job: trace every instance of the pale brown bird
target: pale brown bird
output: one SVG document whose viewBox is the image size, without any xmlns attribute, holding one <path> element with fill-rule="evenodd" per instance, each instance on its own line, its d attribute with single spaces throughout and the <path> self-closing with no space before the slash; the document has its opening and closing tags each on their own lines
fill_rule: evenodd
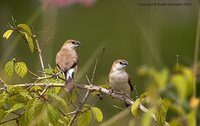
<svg viewBox="0 0 200 126">
<path fill-rule="evenodd" d="M 113 91 L 116 91 L 124 93 L 129 97 L 130 97 L 130 93 L 133 89 L 132 84 L 131 86 L 131 81 L 128 74 L 125 70 L 126 66 L 127 68 L 128 62 L 126 60 L 122 59 L 119 59 L 115 61 L 114 62 L 111 68 L 109 75 L 109 85 Z M 126 106 L 130 106 L 128 105 L 126 104 Z"/>
<path fill-rule="evenodd" d="M 74 77 L 74 74 L 77 68 L 78 59 L 78 55 L 76 51 L 76 48 L 80 46 L 80 42 L 76 40 L 67 40 L 63 45 L 59 52 L 57 53 L 56 58 L 56 63 L 60 70 L 62 70 L 64 73 L 66 82 L 64 83 L 66 83 L 64 89 L 68 91 L 70 94 L 72 93 L 75 86 L 74 83 L 75 85 L 74 79 L 73 81 Z"/>
</svg>

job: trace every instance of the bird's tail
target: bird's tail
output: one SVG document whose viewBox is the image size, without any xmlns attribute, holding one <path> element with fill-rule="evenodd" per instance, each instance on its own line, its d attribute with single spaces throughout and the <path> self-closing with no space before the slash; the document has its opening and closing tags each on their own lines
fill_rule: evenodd
<svg viewBox="0 0 200 126">
<path fill-rule="evenodd" d="M 72 94 L 73 91 L 75 87 L 75 83 L 73 78 L 71 77 L 66 78 L 68 77 L 64 78 L 66 79 L 64 89 L 65 90 L 71 94 Z M 66 74 L 66 76 L 67 76 L 67 75 Z"/>
</svg>

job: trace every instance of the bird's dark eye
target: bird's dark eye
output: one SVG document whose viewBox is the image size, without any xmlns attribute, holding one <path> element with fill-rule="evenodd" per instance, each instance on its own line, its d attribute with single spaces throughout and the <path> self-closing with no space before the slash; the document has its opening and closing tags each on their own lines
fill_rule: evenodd
<svg viewBox="0 0 200 126">
<path fill-rule="evenodd" d="M 119 63 L 122 65 L 123 65 L 123 62 L 120 61 Z"/>
<path fill-rule="evenodd" d="M 74 40 L 73 42 L 72 40 L 72 44 L 75 44 Z"/>
</svg>

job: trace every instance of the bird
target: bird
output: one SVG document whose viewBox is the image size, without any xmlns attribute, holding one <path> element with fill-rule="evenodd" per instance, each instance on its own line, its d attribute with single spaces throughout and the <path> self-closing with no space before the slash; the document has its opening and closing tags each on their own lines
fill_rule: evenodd
<svg viewBox="0 0 200 126">
<path fill-rule="evenodd" d="M 109 85 L 113 92 L 114 91 L 121 92 L 123 93 L 130 98 L 130 94 L 133 89 L 133 86 L 131 84 L 131 80 L 128 74 L 125 69 L 126 69 L 126 68 L 128 64 L 129 63 L 125 60 L 123 59 L 119 59 L 115 61 L 114 61 L 111 68 L 109 75 Z M 129 105 L 125 103 L 126 107 L 131 106 Z"/>
<path fill-rule="evenodd" d="M 79 60 L 78 55 L 76 51 L 77 47 L 79 47 L 81 43 L 80 42 L 76 40 L 70 39 L 65 42 L 57 54 L 56 57 L 55 62 L 56 60 L 56 64 L 60 70 L 64 73 L 65 79 L 65 84 L 64 89 L 70 93 L 71 95 L 75 86 L 74 77 L 74 75 L 77 69 L 77 65 Z"/>
</svg>

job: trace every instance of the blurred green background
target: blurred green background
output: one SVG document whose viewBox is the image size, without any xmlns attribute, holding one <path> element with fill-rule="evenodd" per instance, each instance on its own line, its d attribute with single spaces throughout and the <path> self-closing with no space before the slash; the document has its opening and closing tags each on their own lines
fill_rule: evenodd
<svg viewBox="0 0 200 126">
<path fill-rule="evenodd" d="M 78 65 L 77 81 L 81 83 L 86 83 L 85 74 L 91 76 L 96 56 L 100 52 L 103 47 L 105 47 L 105 52 L 101 61 L 99 62 L 95 76 L 94 82 L 97 84 L 107 84 L 108 74 L 113 61 L 119 58 L 124 58 L 130 63 L 127 70 L 131 76 L 133 82 L 137 87 L 139 94 L 143 93 L 145 88 L 145 84 L 141 83 L 141 79 L 137 76 L 137 69 L 142 65 L 146 65 L 153 66 L 158 69 L 166 66 L 172 68 L 177 62 L 177 55 L 179 55 L 179 63 L 190 66 L 193 64 L 195 40 L 198 16 L 198 10 L 199 4 L 197 0 L 190 0 L 191 6 L 143 6 L 139 4 L 148 0 L 98 0 L 90 6 L 86 6 L 82 4 L 77 4 L 54 7 L 44 7 L 44 1 L 34 0 L 0 0 L 0 36 L 8 29 L 7 24 L 12 22 L 11 18 L 12 16 L 16 19 L 17 23 L 26 23 L 31 26 L 35 32 L 39 32 L 39 41 L 41 46 L 47 44 L 43 50 L 43 54 L 45 67 L 49 67 L 47 65 L 55 66 L 55 57 L 60 48 L 65 41 L 72 38 L 80 41 L 82 45 L 78 50 L 80 61 Z M 28 68 L 36 73 L 41 70 L 37 53 L 31 53 L 22 39 L 16 35 L 12 35 L 12 37 L 7 40 L 0 37 L 0 73 L 2 78 L 11 83 L 20 83 L 30 81 L 31 77 L 24 79 L 15 78 L 11 82 L 5 75 L 3 70 L 5 63 L 15 57 L 20 61 L 26 61 Z M 104 113 L 104 119 L 106 120 L 110 117 L 121 110 L 112 107 L 113 104 L 119 104 L 121 103 L 106 97 L 103 101 L 104 102 L 98 101 L 97 105 L 101 108 Z M 188 0 L 183 0 L 180 2 L 188 2 Z M 164 0 L 154 0 L 159 2 Z M 132 97 L 136 97 L 134 93 Z"/>
</svg>

